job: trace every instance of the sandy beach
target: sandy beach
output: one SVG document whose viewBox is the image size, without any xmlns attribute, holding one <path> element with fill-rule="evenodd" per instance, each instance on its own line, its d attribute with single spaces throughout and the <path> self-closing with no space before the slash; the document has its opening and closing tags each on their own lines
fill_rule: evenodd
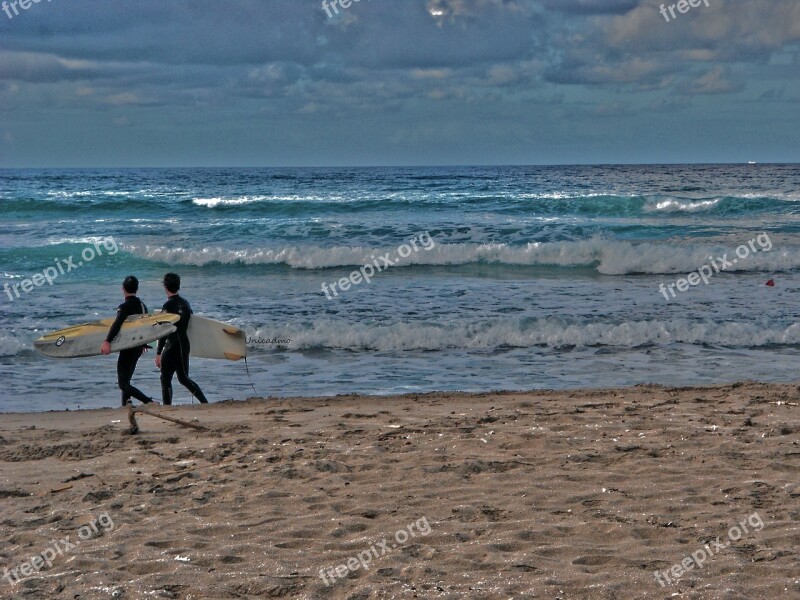
<svg viewBox="0 0 800 600">
<path fill-rule="evenodd" d="M 139 414 L 140 433 L 131 436 L 125 409 L 0 415 L 2 526 L 0 598 L 97 598 L 311 598 L 352 599 L 385 598 L 652 598 L 753 599 L 800 597 L 800 464 L 798 394 L 795 386 L 746 383 L 728 386 L 678 389 L 651 386 L 599 391 L 411 395 L 396 397 L 339 396 L 332 398 L 253 399 L 202 406 L 156 407 L 159 412 L 208 428 L 204 432 Z"/>
</svg>

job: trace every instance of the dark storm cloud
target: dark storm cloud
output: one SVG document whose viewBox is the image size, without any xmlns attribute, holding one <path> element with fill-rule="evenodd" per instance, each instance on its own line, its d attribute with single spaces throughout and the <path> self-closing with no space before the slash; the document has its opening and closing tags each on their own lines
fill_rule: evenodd
<svg viewBox="0 0 800 600">
<path fill-rule="evenodd" d="M 57 0 L 51 4 L 35 6 L 9 23 L 2 23 L 4 37 L 20 49 L 67 53 L 74 57 L 181 64 L 255 64 L 278 60 L 289 60 L 303 64 L 313 63 L 321 51 L 314 37 L 324 29 L 324 14 L 307 2 L 288 2 L 284 0 L 227 0 L 223 2 L 180 0 L 117 0 L 110 2 L 95 0 Z"/>
<path fill-rule="evenodd" d="M 573 14 L 586 15 L 611 14 L 623 14 L 628 12 L 637 6 L 643 3 L 642 0 L 541 0 L 541 4 L 549 10 Z"/>
</svg>

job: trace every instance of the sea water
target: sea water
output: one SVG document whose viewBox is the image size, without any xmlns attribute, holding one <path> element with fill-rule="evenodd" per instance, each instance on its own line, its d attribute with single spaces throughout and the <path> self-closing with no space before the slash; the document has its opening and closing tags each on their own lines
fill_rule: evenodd
<svg viewBox="0 0 800 600">
<path fill-rule="evenodd" d="M 247 169 L 0 170 L 0 412 L 117 406 L 115 356 L 67 360 L 51 360 L 34 352 L 32 342 L 44 332 L 111 315 L 122 300 L 121 281 L 129 273 L 141 279 L 140 296 L 153 311 L 166 301 L 160 278 L 170 270 L 182 275 L 182 291 L 196 313 L 232 323 L 247 331 L 249 363 L 192 359 L 191 374 L 212 401 L 255 394 L 276 396 L 478 390 L 624 386 L 649 382 L 674 385 L 708 384 L 749 379 L 788 381 L 796 380 L 800 270 L 800 165 L 665 166 Z M 161 397 L 152 352 L 142 358 L 133 382 L 147 393 Z M 680 291 L 675 283 L 706 265 L 713 275 Z M 724 254 L 729 262 L 750 242 L 748 255 L 717 272 Z M 191 402 L 188 392 L 175 382 L 176 402 Z"/>
</svg>

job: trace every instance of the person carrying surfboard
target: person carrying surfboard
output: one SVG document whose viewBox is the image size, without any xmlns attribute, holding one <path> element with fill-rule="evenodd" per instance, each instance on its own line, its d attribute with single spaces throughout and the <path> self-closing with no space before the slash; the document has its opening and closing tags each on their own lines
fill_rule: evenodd
<svg viewBox="0 0 800 600">
<path fill-rule="evenodd" d="M 164 405 L 171 405 L 173 396 L 172 383 L 173 375 L 177 373 L 178 381 L 195 397 L 202 403 L 209 403 L 200 387 L 189 377 L 189 365 L 190 343 L 188 338 L 187 331 L 192 312 L 190 304 L 178 294 L 180 287 L 180 276 L 174 273 L 167 273 L 162 280 L 168 299 L 161 309 L 165 312 L 179 315 L 180 319 L 175 325 L 175 332 L 159 340 L 155 364 L 161 371 L 162 400 Z"/>
<path fill-rule="evenodd" d="M 139 282 L 135 276 L 127 276 L 123 282 L 122 290 L 126 300 L 118 306 L 115 320 L 110 328 L 105 340 L 101 347 L 101 354 L 106 355 L 111 354 L 111 344 L 120 332 L 123 324 L 129 316 L 147 314 L 148 310 L 145 304 L 137 297 Z M 133 397 L 146 405 L 155 401 L 130 384 L 139 359 L 149 346 L 139 346 L 120 351 L 117 364 L 118 385 L 122 395 L 122 407 L 126 406 Z"/>
</svg>

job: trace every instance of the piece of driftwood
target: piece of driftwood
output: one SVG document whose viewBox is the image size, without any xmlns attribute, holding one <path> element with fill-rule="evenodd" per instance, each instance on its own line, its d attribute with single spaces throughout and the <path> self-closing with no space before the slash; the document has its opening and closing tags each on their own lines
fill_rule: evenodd
<svg viewBox="0 0 800 600">
<path fill-rule="evenodd" d="M 144 414 L 178 424 L 182 426 L 194 429 L 200 431 L 207 431 L 207 428 L 187 421 L 149 411 L 141 407 L 136 407 L 130 406 L 129 411 L 130 433 L 134 434 L 138 433 L 139 429 L 135 416 L 138 413 Z"/>
</svg>

